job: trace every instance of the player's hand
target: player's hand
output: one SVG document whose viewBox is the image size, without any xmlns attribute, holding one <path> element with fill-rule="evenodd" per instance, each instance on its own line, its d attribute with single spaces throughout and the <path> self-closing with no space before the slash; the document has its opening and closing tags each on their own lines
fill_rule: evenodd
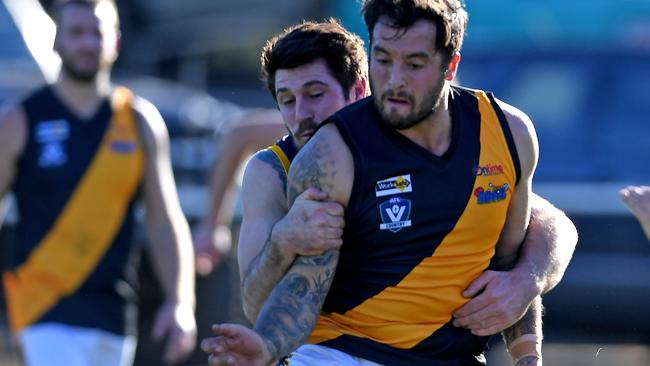
<svg viewBox="0 0 650 366">
<path fill-rule="evenodd" d="M 625 204 L 638 219 L 648 239 L 650 240 L 650 186 L 629 186 L 619 191 L 620 197 Z"/>
<path fill-rule="evenodd" d="M 195 257 L 195 266 L 197 274 L 204 276 L 208 275 L 216 268 L 231 249 L 232 243 L 230 228 L 224 225 L 214 225 L 202 220 L 193 231 L 193 238 Z"/>
<path fill-rule="evenodd" d="M 492 335 L 510 327 L 523 317 L 534 298 L 539 295 L 532 278 L 529 274 L 523 274 L 519 271 L 495 271 L 487 270 L 472 282 L 463 293 L 464 297 L 472 299 L 454 313 L 453 325 L 471 330 L 473 334 L 480 336 Z"/>
<path fill-rule="evenodd" d="M 275 225 L 271 234 L 271 239 L 278 247 L 279 251 L 288 257 L 299 255 L 308 256 L 319 255 L 327 250 L 341 247 L 343 230 L 345 224 L 343 206 L 335 202 L 326 201 L 327 194 L 315 188 L 310 188 L 298 196 L 286 216 Z"/>
<path fill-rule="evenodd" d="M 202 350 L 210 354 L 208 361 L 208 365 L 215 366 L 227 365 L 230 366 L 266 366 L 272 362 L 271 356 L 262 338 L 254 331 L 244 326 L 235 324 L 222 324 L 213 326 L 212 331 L 217 337 L 206 338 L 201 343 Z"/>
<path fill-rule="evenodd" d="M 164 302 L 158 311 L 152 331 L 152 335 L 153 339 L 159 341 L 167 337 L 163 359 L 168 364 L 174 364 L 184 360 L 193 350 L 196 344 L 196 335 L 197 333 L 193 307 L 188 304 L 179 304 L 172 302 Z"/>
</svg>

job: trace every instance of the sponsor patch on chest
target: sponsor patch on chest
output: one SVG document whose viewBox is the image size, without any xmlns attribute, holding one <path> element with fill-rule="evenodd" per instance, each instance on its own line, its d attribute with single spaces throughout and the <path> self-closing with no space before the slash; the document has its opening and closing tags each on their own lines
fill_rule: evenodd
<svg viewBox="0 0 650 366">
<path fill-rule="evenodd" d="M 406 175 L 403 175 L 389 178 L 381 181 L 377 181 L 375 189 L 376 193 L 376 197 L 399 194 L 403 193 L 412 192 L 412 185 L 410 173 Z"/>
<path fill-rule="evenodd" d="M 70 132 L 69 122 L 63 118 L 59 120 L 53 120 L 38 122 L 35 126 L 35 141 L 40 145 L 40 153 L 38 159 L 38 166 L 45 168 L 52 168 L 64 165 L 68 159 L 64 143 L 69 138 Z"/>
</svg>

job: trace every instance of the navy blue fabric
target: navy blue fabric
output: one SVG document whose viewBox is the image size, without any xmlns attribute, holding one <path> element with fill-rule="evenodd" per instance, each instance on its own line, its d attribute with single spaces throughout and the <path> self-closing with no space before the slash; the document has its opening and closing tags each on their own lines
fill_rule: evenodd
<svg viewBox="0 0 650 366">
<path fill-rule="evenodd" d="M 355 168 L 354 182 L 350 201 L 345 213 L 346 224 L 338 267 L 330 290 L 323 307 L 325 313 L 345 313 L 391 286 L 396 285 L 426 258 L 431 256 L 447 234 L 453 229 L 472 196 L 475 179 L 474 168 L 479 163 L 481 118 L 477 98 L 471 90 L 453 87 L 449 101 L 452 112 L 452 135 L 450 147 L 442 156 L 435 155 L 381 122 L 372 96 L 343 109 L 326 121 L 335 124 L 353 156 Z M 429 338 L 409 350 L 396 349 L 364 339 L 344 335 L 322 344 L 360 357 L 387 365 L 423 365 L 440 366 L 463 365 L 482 365 L 486 338 L 473 336 L 469 331 L 446 325 Z M 383 181 L 401 178 L 404 191 L 387 192 Z M 389 207 L 406 208 L 398 220 L 388 218 L 383 212 Z M 393 231 L 379 226 L 409 220 L 411 226 L 398 227 Z"/>
<path fill-rule="evenodd" d="M 28 138 L 17 168 L 17 174 L 11 190 L 15 193 L 20 218 L 16 231 L 15 241 L 9 248 L 8 269 L 12 270 L 24 262 L 49 231 L 73 193 L 93 159 L 112 117 L 112 109 L 108 99 L 102 101 L 95 115 L 87 120 L 82 120 L 68 109 L 58 98 L 48 86 L 34 92 L 23 101 L 28 123 Z M 130 305 L 134 300 L 134 274 L 132 249 L 134 225 L 134 205 L 131 201 L 122 224 L 106 254 L 77 292 L 61 301 L 37 322 L 55 322 L 101 329 L 117 334 L 134 333 L 133 324 L 127 324 L 127 313 L 133 312 Z M 54 140 L 65 157 L 43 164 L 43 158 L 47 144 L 43 140 Z M 58 126 L 59 133 L 48 132 L 49 137 L 43 137 L 43 126 L 53 126 Z M 68 132 L 60 132 L 62 128 Z"/>
</svg>

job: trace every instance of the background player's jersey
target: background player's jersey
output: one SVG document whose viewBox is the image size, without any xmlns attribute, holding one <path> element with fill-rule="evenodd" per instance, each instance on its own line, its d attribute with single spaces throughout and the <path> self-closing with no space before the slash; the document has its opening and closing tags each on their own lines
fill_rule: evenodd
<svg viewBox="0 0 650 366">
<path fill-rule="evenodd" d="M 133 329 L 127 329 L 127 314 L 134 295 L 131 278 L 133 269 L 129 262 L 132 253 L 134 217 L 133 202 L 142 179 L 144 157 L 134 113 L 131 106 L 131 92 L 117 87 L 112 98 L 102 101 L 95 114 L 87 120 L 80 119 L 61 102 L 50 87 L 44 87 L 30 95 L 23 103 L 28 125 L 28 136 L 24 150 L 17 164 L 17 175 L 12 187 L 20 216 L 15 242 L 8 252 L 9 263 L 4 277 L 12 327 L 15 331 L 35 322 L 54 322 L 103 329 L 118 334 L 131 333 Z"/>
</svg>

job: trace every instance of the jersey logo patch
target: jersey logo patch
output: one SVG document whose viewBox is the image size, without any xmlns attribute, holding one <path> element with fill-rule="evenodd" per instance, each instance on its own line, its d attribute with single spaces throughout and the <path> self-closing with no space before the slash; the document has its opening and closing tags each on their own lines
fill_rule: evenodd
<svg viewBox="0 0 650 366">
<path fill-rule="evenodd" d="M 129 141 L 112 141 L 110 144 L 110 148 L 112 152 L 123 154 L 129 154 L 135 151 L 136 147 L 136 146 L 135 142 Z"/>
<path fill-rule="evenodd" d="M 473 171 L 476 177 L 477 176 L 491 176 L 495 175 L 504 174 L 504 169 L 502 165 L 488 164 L 484 166 L 477 165 L 473 167 Z"/>
<path fill-rule="evenodd" d="M 35 127 L 35 140 L 41 145 L 41 152 L 38 158 L 38 166 L 47 168 L 56 167 L 63 165 L 67 162 L 67 156 L 63 142 L 68 139 L 70 133 L 68 121 L 63 119 L 39 122 Z"/>
<path fill-rule="evenodd" d="M 397 197 L 393 197 L 379 205 L 381 219 L 383 223 L 380 226 L 380 230 L 389 230 L 394 233 L 399 232 L 402 228 L 411 226 L 410 214 L 411 208 L 411 201 L 406 199 L 401 199 Z"/>
<path fill-rule="evenodd" d="M 380 197 L 388 195 L 398 194 L 403 193 L 412 192 L 412 185 L 410 173 L 406 175 L 393 177 L 383 180 L 377 182 L 375 187 L 376 193 L 376 197 Z"/>
<path fill-rule="evenodd" d="M 488 188 L 479 187 L 474 190 L 474 194 L 477 198 L 477 204 L 484 204 L 496 202 L 500 201 L 505 200 L 507 193 L 509 189 L 509 184 L 505 183 L 500 186 L 496 186 L 489 182 Z"/>
</svg>

